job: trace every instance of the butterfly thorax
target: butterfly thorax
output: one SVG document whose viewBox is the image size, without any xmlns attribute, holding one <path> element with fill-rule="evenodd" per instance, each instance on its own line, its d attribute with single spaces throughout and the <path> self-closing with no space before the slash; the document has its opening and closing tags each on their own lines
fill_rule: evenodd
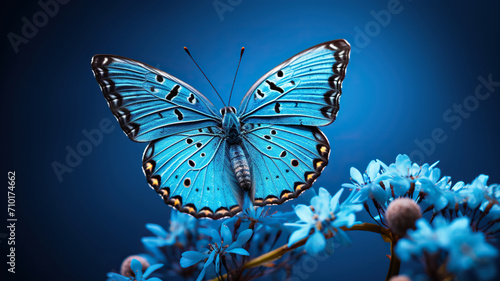
<svg viewBox="0 0 500 281">
<path fill-rule="evenodd" d="M 229 147 L 229 155 L 232 167 L 239 185 L 243 191 L 250 191 L 251 187 L 251 176 L 247 158 L 242 144 L 241 135 L 241 124 L 238 117 L 236 115 L 236 109 L 233 107 L 225 107 L 220 111 L 223 116 L 222 127 L 226 137 L 226 141 Z"/>
<path fill-rule="evenodd" d="M 236 115 L 236 108 L 228 106 L 230 107 L 224 107 L 221 111 L 223 116 L 222 123 L 222 128 L 226 136 L 226 140 L 229 145 L 237 144 L 241 144 L 241 124 L 238 117 Z"/>
</svg>

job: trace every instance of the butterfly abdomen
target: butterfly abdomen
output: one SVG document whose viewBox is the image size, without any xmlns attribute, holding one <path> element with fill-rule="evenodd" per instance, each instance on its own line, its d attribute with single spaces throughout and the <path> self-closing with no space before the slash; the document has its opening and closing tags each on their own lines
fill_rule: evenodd
<svg viewBox="0 0 500 281">
<path fill-rule="evenodd" d="M 229 150 L 232 167 L 240 187 L 245 191 L 249 191 L 251 188 L 251 179 L 250 170 L 247 159 L 241 145 L 237 144 L 231 144 Z"/>
</svg>

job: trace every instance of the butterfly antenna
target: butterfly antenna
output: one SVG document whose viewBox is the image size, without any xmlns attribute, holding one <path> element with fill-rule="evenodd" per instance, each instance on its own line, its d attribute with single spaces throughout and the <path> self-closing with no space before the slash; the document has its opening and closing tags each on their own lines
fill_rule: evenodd
<svg viewBox="0 0 500 281">
<path fill-rule="evenodd" d="M 198 68 L 199 69 L 210 84 L 220 99 L 224 105 L 225 108 L 226 106 L 223 100 L 211 82 L 200 67 L 196 62 L 192 56 L 187 48 L 188 47 L 184 47 L 184 49 L 186 52 L 190 57 Z"/>
<path fill-rule="evenodd" d="M 236 72 L 233 80 L 232 87 L 230 93 L 228 104 L 229 107 L 230 104 L 232 93 L 234 86 L 237 75 L 241 61 L 243 53 L 244 53 L 245 48 L 243 46 L 241 49 L 240 56 Z"/>
</svg>

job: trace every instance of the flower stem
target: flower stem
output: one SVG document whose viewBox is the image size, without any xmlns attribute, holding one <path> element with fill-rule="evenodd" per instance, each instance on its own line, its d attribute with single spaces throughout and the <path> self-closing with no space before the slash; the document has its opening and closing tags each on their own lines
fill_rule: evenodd
<svg viewBox="0 0 500 281">
<path fill-rule="evenodd" d="M 390 245 L 391 252 L 390 263 L 388 271 L 386 278 L 386 281 L 388 281 L 391 277 L 396 276 L 399 274 L 400 267 L 401 263 L 400 259 L 395 255 L 395 251 L 394 250 L 396 242 L 392 234 L 389 236 L 391 240 Z"/>
<path fill-rule="evenodd" d="M 286 244 L 274 250 L 264 254 L 249 261 L 244 264 L 241 269 L 243 270 L 261 266 L 265 264 L 276 260 L 282 257 L 284 254 L 304 245 L 307 241 L 308 237 L 301 239 L 290 247 Z M 363 223 L 361 224 L 357 224 L 349 228 L 341 227 L 345 231 L 352 231 L 356 230 L 363 231 L 367 231 L 376 233 L 390 237 L 392 237 L 392 235 L 388 229 L 382 227 L 382 226 L 370 223 Z M 333 233 L 330 233 L 324 236 L 327 239 L 334 237 Z M 227 274 L 225 274 L 221 277 L 226 280 Z M 210 281 L 217 281 L 217 279 L 215 278 Z M 397 269 L 399 272 L 399 263 Z M 392 246 L 391 248 L 391 255 L 392 253 Z M 391 263 L 392 265 L 392 258 Z"/>
</svg>

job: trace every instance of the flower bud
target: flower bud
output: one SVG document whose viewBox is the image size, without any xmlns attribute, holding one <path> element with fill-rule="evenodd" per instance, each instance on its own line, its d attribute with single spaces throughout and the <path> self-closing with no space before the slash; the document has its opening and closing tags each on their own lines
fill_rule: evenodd
<svg viewBox="0 0 500 281">
<path fill-rule="evenodd" d="M 131 263 L 133 259 L 137 260 L 141 263 L 142 267 L 142 272 L 144 272 L 150 265 L 147 260 L 143 257 L 136 255 L 131 255 L 124 260 L 121 265 L 121 269 L 120 274 L 127 277 L 131 277 L 129 276 L 135 277 L 135 274 L 131 268 Z"/>
<path fill-rule="evenodd" d="M 401 237 L 403 237 L 408 229 L 415 229 L 415 223 L 418 219 L 422 217 L 422 212 L 420 206 L 412 199 L 402 197 L 404 198 L 398 198 L 392 201 L 389 205 L 385 213 L 385 218 L 392 232 L 396 234 Z"/>
</svg>

